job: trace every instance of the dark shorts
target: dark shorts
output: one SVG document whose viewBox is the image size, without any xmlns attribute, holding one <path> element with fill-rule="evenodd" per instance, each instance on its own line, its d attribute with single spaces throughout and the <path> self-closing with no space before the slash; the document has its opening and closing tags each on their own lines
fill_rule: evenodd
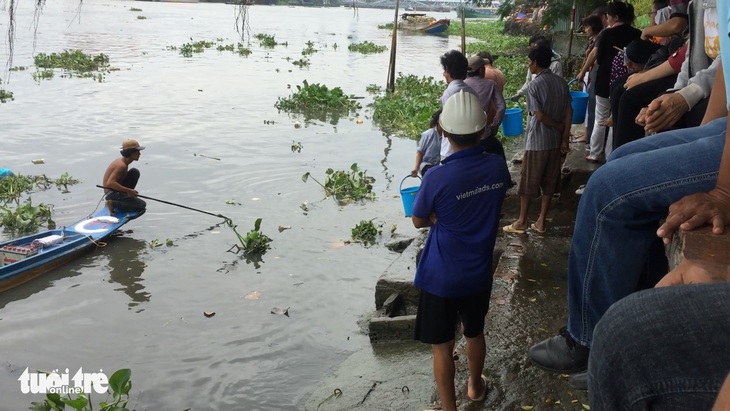
<svg viewBox="0 0 730 411">
<path fill-rule="evenodd" d="M 463 324 L 463 335 L 468 338 L 473 338 L 483 333 L 486 315 L 488 310 L 491 291 L 491 284 L 490 289 L 482 293 L 456 298 L 443 298 L 421 290 L 415 328 L 415 339 L 428 344 L 441 344 L 454 340 L 456 328 L 459 323 Z"/>
<path fill-rule="evenodd" d="M 533 150 L 525 150 L 522 165 L 522 172 L 517 194 L 526 197 L 552 196 L 558 189 L 561 177 L 561 149 L 556 149 L 535 151 Z"/>
</svg>

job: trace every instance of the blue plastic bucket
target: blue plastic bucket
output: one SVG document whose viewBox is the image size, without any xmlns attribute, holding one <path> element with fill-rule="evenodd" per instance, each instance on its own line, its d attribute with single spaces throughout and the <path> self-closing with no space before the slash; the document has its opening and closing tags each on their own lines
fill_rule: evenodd
<svg viewBox="0 0 730 411">
<path fill-rule="evenodd" d="M 523 110 L 520 108 L 510 108 L 505 111 L 505 115 L 502 124 L 502 131 L 505 136 L 517 136 L 523 134 L 523 121 L 522 114 Z"/>
<path fill-rule="evenodd" d="M 588 104 L 588 93 L 580 91 L 570 91 L 570 93 L 572 100 L 571 106 L 573 110 L 572 120 L 572 124 L 582 124 L 585 120 Z M 568 87 L 577 80 L 573 79 L 568 83 Z"/>
<path fill-rule="evenodd" d="M 420 177 L 414 177 L 410 175 L 406 175 L 401 182 L 399 187 L 402 201 L 404 209 L 405 217 L 411 217 L 412 213 L 412 208 L 416 197 L 421 185 L 403 188 L 403 184 L 407 178 L 417 178 L 421 181 Z"/>
<path fill-rule="evenodd" d="M 14 175 L 10 169 L 6 168 L 0 167 L 0 178 L 11 176 L 13 176 Z"/>
</svg>

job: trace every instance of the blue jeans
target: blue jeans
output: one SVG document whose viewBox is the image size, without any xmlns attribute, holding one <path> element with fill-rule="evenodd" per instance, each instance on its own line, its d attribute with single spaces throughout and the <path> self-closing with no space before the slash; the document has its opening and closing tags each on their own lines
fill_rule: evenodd
<svg viewBox="0 0 730 411">
<path fill-rule="evenodd" d="M 660 220 L 666 217 L 669 206 L 686 195 L 709 191 L 715 186 L 724 144 L 727 119 L 722 117 L 702 127 L 674 130 L 637 140 L 622 146 L 612 153 L 607 163 L 594 172 L 590 178 L 579 203 L 569 256 L 568 275 L 568 330 L 572 337 L 582 345 L 591 347 L 595 325 L 612 304 L 640 289 L 652 287 L 666 272 L 666 259 L 661 242 L 656 235 Z"/>
<path fill-rule="evenodd" d="M 613 305 L 604 315 L 595 330 L 595 342 L 590 354 L 588 372 L 590 403 L 592 411 L 638 410 L 671 411 L 710 410 L 717 394 L 730 369 L 730 283 L 673 286 L 637 292 Z"/>
</svg>

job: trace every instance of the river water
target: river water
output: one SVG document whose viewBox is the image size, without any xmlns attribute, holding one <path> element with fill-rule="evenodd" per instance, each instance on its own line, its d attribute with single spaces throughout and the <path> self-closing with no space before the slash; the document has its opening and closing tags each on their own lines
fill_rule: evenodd
<svg viewBox="0 0 730 411">
<path fill-rule="evenodd" d="M 393 10 L 251 6 L 250 33 L 272 34 L 289 45 L 265 50 L 253 39 L 249 58 L 210 49 L 189 59 L 166 48 L 197 40 L 236 42 L 234 7 L 222 4 L 189 4 L 85 0 L 78 16 L 76 1 L 49 2 L 43 11 L 33 49 L 32 2 L 19 2 L 14 66 L 30 66 L 28 71 L 4 72 L 2 88 L 13 92 L 16 100 L 0 105 L 0 165 L 22 174 L 44 174 L 55 178 L 65 172 L 82 181 L 65 194 L 54 189 L 32 195 L 33 201 L 54 204 L 54 220 L 62 227 L 84 217 L 98 206 L 102 173 L 124 138 L 136 138 L 147 147 L 136 166 L 142 171 L 139 193 L 231 217 L 243 234 L 253 228 L 254 219 L 263 218 L 262 231 L 273 239 L 272 248 L 257 265 L 227 251 L 237 241 L 232 231 L 213 217 L 151 201 L 145 216 L 129 223 L 121 237 L 55 271 L 0 295 L 0 410 L 21 410 L 42 396 L 21 393 L 18 377 L 26 369 L 97 372 L 131 368 L 133 384 L 131 405 L 139 410 L 295 410 L 329 371 L 351 353 L 370 344 L 357 325 L 358 317 L 374 308 L 374 284 L 381 273 L 398 256 L 381 246 L 344 245 L 356 223 L 375 218 L 387 238 L 394 223 L 398 234 L 415 234 L 397 196 L 400 180 L 413 167 L 415 141 L 386 137 L 371 123 L 368 110 L 361 110 L 363 124 L 344 118 L 335 125 L 318 121 L 295 129 L 299 117 L 277 112 L 273 104 L 305 79 L 365 97 L 362 104 L 372 101 L 364 89 L 369 83 L 385 84 L 389 52 L 366 56 L 346 50 L 349 43 L 367 40 L 390 47 L 390 32 L 376 27 L 393 19 Z M 101 83 L 88 79 L 57 77 L 37 83 L 31 77 L 34 52 L 53 53 L 65 49 L 107 54 L 115 70 Z M 317 183 L 300 179 L 307 171 L 323 183 L 326 169 L 345 170 L 355 161 L 374 178 L 377 201 L 341 206 L 326 198 Z M 399 38 L 397 72 L 441 77 L 440 54 L 458 46 L 459 39 L 405 34 Z M 299 59 L 307 41 L 316 43 L 309 68 L 300 69 L 284 59 Z M 172 239 L 174 246 L 150 247 L 150 241 Z M 270 314 L 272 307 L 289 308 L 290 317 Z M 302 153 L 291 152 L 292 141 L 302 142 Z M 243 298 L 253 290 L 261 293 L 258 300 Z M 7 33 L 8 20 L 2 17 L 0 32 Z M 46 163 L 35 166 L 30 160 L 43 158 Z M 205 318 L 203 311 L 215 311 L 215 317 Z"/>
</svg>

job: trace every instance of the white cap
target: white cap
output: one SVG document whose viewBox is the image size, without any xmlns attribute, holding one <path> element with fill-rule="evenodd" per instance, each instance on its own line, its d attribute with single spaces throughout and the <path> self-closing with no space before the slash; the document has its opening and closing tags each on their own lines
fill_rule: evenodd
<svg viewBox="0 0 730 411">
<path fill-rule="evenodd" d="M 439 123 L 442 129 L 450 134 L 463 135 L 467 135 L 479 132 L 485 128 L 487 121 L 487 116 L 482 107 L 480 100 L 474 94 L 462 90 L 448 98 L 444 105 L 442 113 L 439 119 Z"/>
</svg>

